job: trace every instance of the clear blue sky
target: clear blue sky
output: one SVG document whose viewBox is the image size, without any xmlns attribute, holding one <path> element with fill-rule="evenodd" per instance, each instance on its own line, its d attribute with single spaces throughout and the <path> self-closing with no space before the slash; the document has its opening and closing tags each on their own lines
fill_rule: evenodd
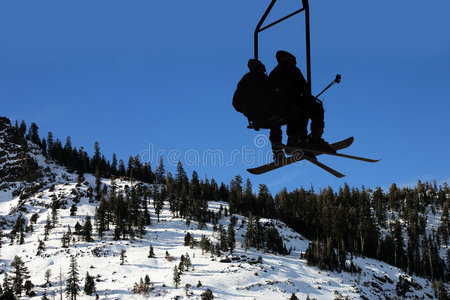
<svg viewBox="0 0 450 300">
<path fill-rule="evenodd" d="M 39 124 L 42 137 L 50 131 L 64 142 L 68 134 L 76 146 L 83 145 L 92 155 L 93 143 L 98 141 L 105 156 L 110 159 L 113 151 L 126 162 L 129 155 L 141 154 L 148 160 L 148 148 L 153 149 L 152 166 L 156 166 L 156 151 L 163 151 L 167 169 L 175 172 L 174 162 L 181 158 L 189 175 L 196 169 L 200 175 L 228 183 L 237 174 L 250 178 L 255 186 L 265 182 L 274 194 L 285 186 L 290 190 L 300 186 L 320 188 L 329 185 L 335 188 L 346 182 L 352 186 L 387 187 L 393 182 L 412 185 L 418 179 L 444 181 L 450 178 L 449 140 L 450 44 L 450 2 L 446 0 L 422 1 L 338 1 L 332 0 L 310 1 L 311 15 L 313 92 L 317 93 L 333 79 L 336 73 L 342 73 L 343 81 L 324 95 L 326 127 L 324 137 L 331 142 L 354 135 L 356 141 L 345 153 L 384 159 L 379 163 L 373 164 L 323 156 L 319 159 L 347 175 L 344 179 L 337 179 L 308 163 L 283 168 L 265 175 L 254 176 L 247 173 L 241 152 L 255 151 L 253 167 L 271 147 L 256 147 L 254 140 L 259 134 L 268 135 L 267 131 L 256 132 L 246 129 L 246 119 L 232 108 L 231 99 L 237 83 L 246 70 L 247 60 L 253 56 L 253 30 L 270 1 L 253 0 L 237 1 L 118 1 L 114 0 L 80 1 L 22 1 L 2 0 L 0 4 L 0 115 Z M 302 14 L 260 34 L 260 58 L 270 71 L 275 65 L 274 53 L 281 48 L 297 55 L 300 69 L 304 70 L 304 22 Z M 274 20 L 298 8 L 300 1 L 279 0 L 269 20 Z M 223 156 L 224 162 L 195 162 L 196 156 L 204 157 L 209 151 Z M 226 165 L 234 154 L 237 158 L 230 166 Z"/>
</svg>

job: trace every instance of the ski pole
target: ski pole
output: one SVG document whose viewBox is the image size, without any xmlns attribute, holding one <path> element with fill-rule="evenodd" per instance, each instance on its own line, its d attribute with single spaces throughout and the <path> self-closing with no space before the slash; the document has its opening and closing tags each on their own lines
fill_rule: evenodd
<svg viewBox="0 0 450 300">
<path fill-rule="evenodd" d="M 336 83 L 340 83 L 341 79 L 341 75 L 339 74 L 337 74 L 334 80 L 321 92 L 316 96 L 314 97 L 317 98 L 322 94 L 328 89 Z"/>
</svg>

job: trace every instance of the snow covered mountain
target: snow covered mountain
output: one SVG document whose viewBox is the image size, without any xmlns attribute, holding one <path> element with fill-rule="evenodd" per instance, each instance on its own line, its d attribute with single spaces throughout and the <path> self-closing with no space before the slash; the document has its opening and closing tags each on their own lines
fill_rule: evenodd
<svg viewBox="0 0 450 300">
<path fill-rule="evenodd" d="M 80 281 L 79 299 L 95 299 L 84 293 L 85 277 L 87 272 L 94 278 L 96 293 L 100 299 L 209 299 L 205 291 L 210 290 L 215 299 L 293 299 L 293 294 L 300 299 L 392 299 L 396 298 L 434 299 L 436 295 L 430 280 L 406 274 L 402 270 L 380 261 L 348 255 L 348 264 L 354 264 L 355 273 L 321 271 L 317 267 L 309 266 L 303 256 L 310 242 L 278 220 L 260 219 L 261 224 L 271 224 L 278 231 L 289 254 L 282 255 L 245 247 L 245 237 L 249 221 L 247 217 L 227 215 L 228 203 L 213 201 L 208 203 L 208 212 L 219 218 L 215 224 L 208 222 L 204 225 L 174 216 L 169 201 L 164 201 L 160 213 L 157 204 L 151 197 L 146 207 L 151 216 L 151 224 L 136 228 L 137 236 L 116 237 L 114 225 L 110 224 L 100 236 L 95 216 L 101 202 L 92 195 L 97 184 L 94 174 L 85 174 L 81 183 L 79 176 L 45 157 L 40 147 L 28 140 L 20 141 L 15 140 L 13 128 L 6 119 L 2 117 L 0 125 L 0 224 L 3 236 L 0 251 L 0 282 L 4 282 L 7 273 L 11 274 L 11 264 L 18 255 L 28 269 L 33 292 L 23 298 L 59 297 L 60 291 L 66 288 L 72 257 L 77 261 Z M 151 185 L 125 178 L 100 178 L 103 191 L 126 195 L 131 190 L 141 188 L 152 189 Z M 234 251 L 204 251 L 201 241 L 209 240 L 212 245 L 221 244 L 221 228 L 228 228 L 231 221 L 235 232 L 236 245 Z M 92 240 L 86 240 L 81 233 L 89 217 L 93 225 Z M 147 293 L 143 294 L 136 293 L 145 281 L 146 274 L 150 280 Z M 174 273 L 180 274 L 180 282 L 176 282 Z M 149 255 L 151 246 L 155 255 Z M 185 263 L 188 256 L 191 264 Z M 180 267 L 181 260 L 185 266 Z"/>
</svg>

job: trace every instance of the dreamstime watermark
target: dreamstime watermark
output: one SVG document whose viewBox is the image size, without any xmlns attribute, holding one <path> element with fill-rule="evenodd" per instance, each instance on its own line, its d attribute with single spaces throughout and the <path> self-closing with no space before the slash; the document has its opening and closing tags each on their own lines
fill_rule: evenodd
<svg viewBox="0 0 450 300">
<path fill-rule="evenodd" d="M 161 156 L 166 166 L 176 166 L 180 160 L 184 166 L 193 167 L 199 166 L 228 167 L 233 166 L 238 164 L 247 167 L 254 167 L 272 162 L 273 160 L 273 154 L 270 142 L 267 136 L 260 133 L 254 137 L 252 147 L 244 146 L 238 148 L 225 151 L 221 149 L 203 149 L 205 150 L 191 149 L 184 150 L 176 149 L 157 149 L 151 142 L 146 149 L 142 149 L 139 153 L 139 157 L 143 162 L 147 162 L 154 166 L 158 164 Z M 293 164 L 301 165 L 301 159 L 304 153 L 300 150 L 293 153 L 294 159 L 300 159 Z"/>
</svg>

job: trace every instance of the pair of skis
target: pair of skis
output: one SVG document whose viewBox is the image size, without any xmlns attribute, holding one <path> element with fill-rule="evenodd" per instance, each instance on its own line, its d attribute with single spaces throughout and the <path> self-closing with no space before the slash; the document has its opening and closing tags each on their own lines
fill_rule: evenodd
<svg viewBox="0 0 450 300">
<path fill-rule="evenodd" d="M 380 160 L 366 158 L 334 152 L 320 150 L 306 147 L 302 148 L 299 148 L 284 146 L 283 149 L 293 151 L 293 155 L 277 163 L 274 162 L 267 164 L 254 168 L 247 169 L 248 172 L 255 175 L 263 174 L 265 173 L 282 167 L 302 160 L 306 160 L 321 168 L 335 176 L 342 179 L 345 175 L 341 173 L 318 161 L 316 157 L 318 155 L 324 154 L 342 157 L 374 163 Z M 353 136 L 343 140 L 329 145 L 335 151 L 341 150 L 347 148 L 353 143 L 354 139 Z"/>
</svg>

